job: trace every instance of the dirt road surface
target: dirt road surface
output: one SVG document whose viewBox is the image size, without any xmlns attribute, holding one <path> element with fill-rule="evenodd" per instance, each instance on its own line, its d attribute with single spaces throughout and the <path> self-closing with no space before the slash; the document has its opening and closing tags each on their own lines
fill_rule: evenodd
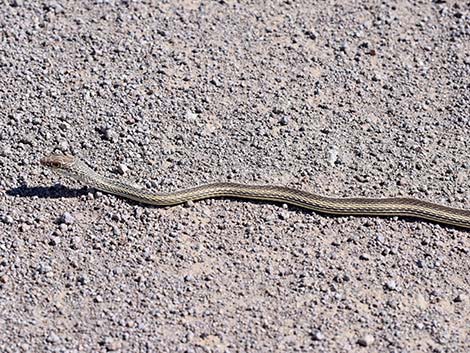
<svg viewBox="0 0 470 353">
<path fill-rule="evenodd" d="M 39 165 L 39 158 L 52 152 L 78 155 L 103 174 L 132 181 L 154 191 L 167 191 L 217 180 L 284 185 L 330 196 L 410 196 L 460 208 L 470 208 L 470 7 L 463 1 L 175 1 L 48 1 L 2 0 L 0 10 L 0 352 L 466 352 L 470 351 L 470 232 L 414 219 L 328 216 L 280 204 L 219 199 L 166 208 L 149 207 L 91 190 L 54 174 Z"/>
</svg>

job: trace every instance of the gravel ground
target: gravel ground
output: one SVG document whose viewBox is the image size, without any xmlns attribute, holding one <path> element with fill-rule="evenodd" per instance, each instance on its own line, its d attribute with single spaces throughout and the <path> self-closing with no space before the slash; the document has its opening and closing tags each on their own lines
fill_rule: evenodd
<svg viewBox="0 0 470 353">
<path fill-rule="evenodd" d="M 153 190 L 171 190 L 217 180 L 285 185 L 331 196 L 408 196 L 470 209 L 470 26 L 470 5 L 461 1 L 321 1 L 148 1 L 52 1 L 0 0 L 0 221 L 0 351 L 5 352 L 275 352 L 468 352 L 470 348 L 470 232 L 412 219 L 325 216 L 285 205 L 220 199 L 167 208 L 148 207 L 89 189 L 52 174 L 37 163 L 41 157 L 53 151 L 81 156 L 102 173 L 131 180 Z"/>
</svg>

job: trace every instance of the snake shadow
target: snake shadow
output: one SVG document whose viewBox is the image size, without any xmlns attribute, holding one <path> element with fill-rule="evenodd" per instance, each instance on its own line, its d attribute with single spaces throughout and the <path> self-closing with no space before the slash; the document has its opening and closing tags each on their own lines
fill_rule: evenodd
<svg viewBox="0 0 470 353">
<path fill-rule="evenodd" d="M 85 187 L 78 189 L 69 188 L 62 185 L 56 185 L 48 187 L 32 187 L 25 185 L 23 185 L 9 190 L 5 193 L 10 196 L 30 198 L 33 197 L 37 197 L 43 199 L 75 198 L 86 195 L 90 192 L 89 188 Z"/>
<path fill-rule="evenodd" d="M 67 187 L 60 184 L 48 187 L 31 187 L 24 185 L 9 190 L 5 193 L 10 196 L 31 198 L 29 197 L 36 197 L 44 199 L 75 198 L 86 195 L 95 189 L 84 186 L 80 189 Z M 323 217 L 332 219 L 346 217 L 343 215 L 338 215 L 314 211 L 293 205 L 288 205 L 290 210 L 294 210 L 306 214 L 315 213 L 319 214 Z M 217 199 L 235 200 L 252 203 L 253 204 L 276 204 L 282 206 L 281 202 L 258 200 L 241 199 L 234 197 L 217 197 Z M 151 208 L 157 208 L 168 207 L 166 206 L 158 206 L 145 204 L 140 202 L 116 195 L 113 195 L 132 205 L 139 205 Z M 470 231 L 470 229 L 448 224 L 444 224 L 426 219 L 426 223 L 436 224 L 447 229 L 453 229 L 461 231 Z M 407 223 L 423 222 L 420 219 L 412 217 L 404 217 L 399 218 Z M 391 220 L 395 216 L 373 216 L 373 217 Z M 353 216 L 356 217 L 363 217 L 361 216 Z"/>
</svg>

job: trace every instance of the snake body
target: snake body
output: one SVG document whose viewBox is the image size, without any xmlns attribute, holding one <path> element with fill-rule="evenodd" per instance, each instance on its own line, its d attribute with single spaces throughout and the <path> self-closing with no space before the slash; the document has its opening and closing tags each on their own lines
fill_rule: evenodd
<svg viewBox="0 0 470 353">
<path fill-rule="evenodd" d="M 128 183 L 102 176 L 97 173 L 76 157 L 63 155 L 51 155 L 41 159 L 41 164 L 101 191 L 117 195 L 143 203 L 160 206 L 169 206 L 202 199 L 224 197 L 274 201 L 293 205 L 327 214 L 342 215 L 373 216 L 397 216 L 412 217 L 465 228 L 470 228 L 470 210 L 459 209 L 411 198 L 331 198 L 287 187 L 264 185 L 251 185 L 223 182 L 208 184 L 169 193 L 153 193 L 143 190 Z"/>
</svg>

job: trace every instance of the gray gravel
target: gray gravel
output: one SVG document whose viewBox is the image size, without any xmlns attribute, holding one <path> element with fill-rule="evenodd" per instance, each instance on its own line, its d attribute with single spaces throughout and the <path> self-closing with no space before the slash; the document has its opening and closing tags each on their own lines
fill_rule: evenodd
<svg viewBox="0 0 470 353">
<path fill-rule="evenodd" d="M 469 352 L 470 232 L 412 219 L 330 217 L 276 204 L 230 200 L 209 200 L 168 208 L 147 207 L 79 186 L 42 169 L 38 162 L 43 155 L 53 152 L 79 155 L 107 175 L 126 178 L 151 190 L 171 190 L 217 180 L 286 185 L 332 196 L 409 196 L 470 209 L 470 26 L 470 5 L 460 1 L 407 2 L 328 1 L 312 5 L 311 1 L 248 2 L 224 1 L 50 1 L 2 0 L 0 10 L 0 289 L 0 351 L 5 352 L 335 352 Z"/>
</svg>

